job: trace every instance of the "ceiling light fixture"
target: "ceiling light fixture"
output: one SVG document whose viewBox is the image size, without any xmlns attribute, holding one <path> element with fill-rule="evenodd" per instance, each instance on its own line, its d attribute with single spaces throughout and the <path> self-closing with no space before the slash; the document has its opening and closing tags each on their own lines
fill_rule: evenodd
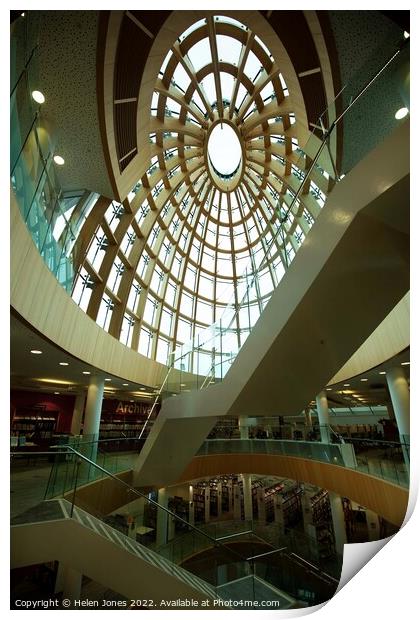
<svg viewBox="0 0 420 620">
<path fill-rule="evenodd" d="M 411 36 L 410 35 L 407 31 L 404 31 L 404 35 L 403 35 L 405 39 L 407 39 Z"/>
<path fill-rule="evenodd" d="M 386 373 L 386 371 L 382 371 L 378 373 L 381 375 L 385 375 Z"/>
<path fill-rule="evenodd" d="M 128 386 L 130 384 L 126 383 L 121 384 L 124 386 Z"/>
<path fill-rule="evenodd" d="M 59 365 L 62 366 L 67 366 L 70 364 L 66 362 L 60 362 Z"/>
<path fill-rule="evenodd" d="M 90 375 L 91 374 L 90 371 L 83 371 L 82 374 L 86 375 Z"/>
<path fill-rule="evenodd" d="M 408 108 L 406 107 L 401 107 L 395 114 L 395 118 L 396 120 L 400 120 L 406 117 L 409 112 Z"/>
<path fill-rule="evenodd" d="M 51 378 L 39 378 L 33 380 L 43 383 L 49 383 L 62 385 L 69 386 L 73 384 L 71 381 L 62 380 Z"/>
<path fill-rule="evenodd" d="M 55 395 L 59 395 L 61 393 L 57 391 L 54 392 Z"/>
<path fill-rule="evenodd" d="M 45 101 L 45 97 L 41 91 L 35 90 L 33 91 L 32 91 L 31 95 L 34 101 L 39 104 L 43 104 Z"/>
<path fill-rule="evenodd" d="M 350 387 L 350 384 L 348 383 L 342 385 L 345 387 Z"/>
<path fill-rule="evenodd" d="M 53 158 L 53 159 L 56 164 L 61 166 L 64 165 L 65 161 L 63 157 L 59 155 L 55 155 Z"/>
<path fill-rule="evenodd" d="M 107 382 L 110 382 L 111 380 L 111 378 L 105 378 L 106 383 Z"/>
<path fill-rule="evenodd" d="M 330 391 L 333 389 L 329 387 L 328 388 L 327 386 L 326 391 Z"/>
<path fill-rule="evenodd" d="M 410 365 L 410 361 L 405 361 L 407 362 L 402 362 L 401 365 L 406 366 L 406 365 Z"/>
<path fill-rule="evenodd" d="M 30 353 L 38 355 L 43 353 L 42 352 L 41 350 L 33 349 L 35 350 L 30 350 Z"/>
<path fill-rule="evenodd" d="M 369 380 L 367 378 L 363 378 L 362 377 L 361 382 L 366 382 Z"/>
</svg>

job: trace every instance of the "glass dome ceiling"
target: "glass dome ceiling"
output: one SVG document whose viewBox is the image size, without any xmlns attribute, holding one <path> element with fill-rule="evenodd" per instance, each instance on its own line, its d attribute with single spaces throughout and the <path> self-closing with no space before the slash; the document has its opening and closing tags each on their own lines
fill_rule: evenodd
<svg viewBox="0 0 420 620">
<path fill-rule="evenodd" d="M 227 16 L 217 16 L 195 22 L 175 41 L 165 57 L 158 76 L 151 104 L 150 140 L 151 158 L 149 167 L 128 197 L 130 209 L 115 202 L 110 205 L 96 231 L 73 291 L 73 298 L 98 324 L 125 344 L 165 364 L 170 352 L 219 318 L 228 303 L 239 305 L 240 278 L 258 269 L 258 281 L 243 323 L 238 312 L 236 328 L 239 340 L 249 332 L 308 232 L 325 200 L 325 194 L 314 184 L 288 209 L 303 176 L 301 151 L 294 126 L 296 121 L 285 81 L 267 46 L 243 24 Z M 95 273 L 105 281 L 104 286 L 95 289 Z"/>
</svg>

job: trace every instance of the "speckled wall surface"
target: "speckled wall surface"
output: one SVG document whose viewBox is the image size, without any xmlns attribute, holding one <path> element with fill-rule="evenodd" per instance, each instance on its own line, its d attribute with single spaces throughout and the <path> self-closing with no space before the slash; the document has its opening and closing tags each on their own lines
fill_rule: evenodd
<svg viewBox="0 0 420 620">
<path fill-rule="evenodd" d="M 398 26 L 378 11 L 329 11 L 331 25 L 335 38 L 343 84 L 348 84 L 345 101 L 347 104 L 381 67 L 397 48 L 398 44 L 403 38 L 403 33 Z M 387 69 L 377 82 L 355 105 L 345 118 L 344 125 L 344 144 L 342 173 L 348 171 L 401 122 L 395 120 L 394 113 L 406 104 L 400 93 L 402 79 L 397 73 L 395 63 L 391 68 Z M 403 58 L 397 62 L 398 67 L 402 65 Z"/>
<path fill-rule="evenodd" d="M 65 166 L 58 171 L 62 187 L 66 190 L 82 188 L 92 190 L 107 196 L 112 196 L 111 188 L 104 160 L 98 122 L 96 90 L 96 56 L 98 15 L 98 11 L 40 11 L 42 17 L 39 36 L 40 54 L 40 89 L 45 93 L 46 101 L 41 110 L 46 119 L 54 124 L 57 141 L 56 151 L 65 158 Z"/>
</svg>

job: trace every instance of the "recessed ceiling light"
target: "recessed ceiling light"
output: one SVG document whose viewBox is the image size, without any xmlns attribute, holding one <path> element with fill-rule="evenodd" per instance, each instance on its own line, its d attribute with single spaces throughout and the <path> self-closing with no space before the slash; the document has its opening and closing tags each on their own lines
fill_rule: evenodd
<svg viewBox="0 0 420 620">
<path fill-rule="evenodd" d="M 105 378 L 106 383 L 107 382 L 110 382 L 111 380 L 111 378 Z"/>
<path fill-rule="evenodd" d="M 21 17 L 25 17 L 25 12 L 22 12 L 21 15 Z M 404 35 L 406 34 L 405 32 Z"/>
<path fill-rule="evenodd" d="M 56 391 L 54 393 L 55 395 L 59 395 L 61 393 Z"/>
<path fill-rule="evenodd" d="M 386 373 L 386 371 L 382 371 L 378 373 L 381 375 L 385 375 Z"/>
<path fill-rule="evenodd" d="M 55 155 L 53 158 L 55 163 L 58 165 L 64 165 L 65 162 L 64 158 L 59 155 Z"/>
<path fill-rule="evenodd" d="M 328 387 L 326 389 L 327 391 L 331 391 L 333 389 Z"/>
<path fill-rule="evenodd" d="M 146 388 L 142 387 L 138 388 L 142 391 L 146 391 Z"/>
<path fill-rule="evenodd" d="M 90 371 L 83 371 L 82 374 L 86 375 L 90 375 L 91 374 Z"/>
<path fill-rule="evenodd" d="M 409 112 L 408 108 L 406 107 L 401 107 L 395 114 L 395 119 L 400 120 L 406 117 Z"/>
<path fill-rule="evenodd" d="M 43 351 L 39 350 L 34 349 L 34 350 L 29 351 L 33 354 L 34 354 L 38 355 L 43 353 L 41 352 Z"/>
<path fill-rule="evenodd" d="M 361 382 L 366 382 L 369 380 L 367 378 L 363 378 L 362 377 Z"/>
<path fill-rule="evenodd" d="M 405 39 L 407 39 L 411 36 L 410 35 L 407 31 L 404 31 L 404 35 L 403 35 Z"/>
<path fill-rule="evenodd" d="M 130 384 L 126 383 L 121 384 L 124 386 L 128 386 Z"/>
<path fill-rule="evenodd" d="M 406 365 L 410 365 L 410 361 L 405 361 L 407 362 L 402 362 L 401 365 L 405 366 Z"/>
<path fill-rule="evenodd" d="M 41 91 L 35 90 L 33 90 L 31 95 L 35 102 L 39 104 L 43 104 L 45 101 L 45 97 Z"/>
<path fill-rule="evenodd" d="M 134 402 L 135 401 L 131 399 L 130 402 Z"/>
<path fill-rule="evenodd" d="M 350 384 L 348 383 L 342 385 L 345 387 L 350 387 Z"/>
<path fill-rule="evenodd" d="M 185 383 L 181 383 L 180 386 L 181 387 L 186 387 L 186 384 Z"/>
<path fill-rule="evenodd" d="M 60 362 L 59 365 L 63 366 L 67 366 L 70 364 L 66 362 Z"/>
</svg>

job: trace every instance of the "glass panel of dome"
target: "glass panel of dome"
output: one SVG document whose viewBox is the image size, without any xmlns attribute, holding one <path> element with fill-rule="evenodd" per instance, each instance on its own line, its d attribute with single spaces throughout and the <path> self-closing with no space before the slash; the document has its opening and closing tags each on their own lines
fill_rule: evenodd
<svg viewBox="0 0 420 620">
<path fill-rule="evenodd" d="M 173 316 L 173 312 L 168 310 L 165 307 L 162 312 L 160 327 L 160 331 L 165 334 L 169 336 L 171 333 L 172 320 Z"/>
<path fill-rule="evenodd" d="M 181 108 L 180 104 L 170 97 L 166 97 L 166 109 L 169 110 L 170 114 L 173 115 L 178 116 Z"/>
<path fill-rule="evenodd" d="M 130 292 L 127 303 L 127 308 L 128 308 L 134 312 L 136 311 L 137 307 L 138 299 L 141 292 L 141 285 L 134 281 L 131 287 Z"/>
<path fill-rule="evenodd" d="M 235 80 L 233 76 L 225 72 L 220 72 L 220 76 L 222 96 L 223 100 L 230 103 L 233 91 L 234 84 Z"/>
<path fill-rule="evenodd" d="M 140 331 L 139 346 L 139 352 L 147 357 L 150 357 L 152 339 L 153 335 L 150 331 L 142 327 Z"/>
<path fill-rule="evenodd" d="M 202 84 L 204 89 L 208 100 L 211 106 L 215 103 L 216 99 L 216 91 L 215 86 L 214 77 L 213 73 L 211 73 L 204 78 L 203 77 Z"/>
<path fill-rule="evenodd" d="M 195 44 L 190 48 L 188 52 L 188 56 L 192 63 L 196 72 L 205 66 L 211 63 L 211 52 L 209 40 L 208 38 L 204 38 Z"/>
<path fill-rule="evenodd" d="M 173 307 L 175 303 L 176 287 L 176 286 L 172 281 L 168 281 L 165 296 L 165 300 L 169 305 Z"/>
<path fill-rule="evenodd" d="M 191 323 L 188 322 L 181 318 L 178 321 L 177 332 L 176 337 L 179 342 L 187 342 L 191 337 Z"/>
<path fill-rule="evenodd" d="M 131 344 L 132 333 L 134 324 L 134 319 L 128 315 L 126 313 L 123 318 L 122 327 L 120 335 L 120 341 L 127 346 L 130 346 Z"/>
<path fill-rule="evenodd" d="M 242 43 L 236 39 L 230 36 L 223 35 L 217 34 L 216 36 L 218 55 L 219 60 L 233 64 L 238 64 L 241 51 L 242 47 Z"/>
<path fill-rule="evenodd" d="M 150 294 L 146 301 L 144 313 L 143 318 L 148 324 L 152 326 L 154 321 L 156 309 L 157 307 L 157 301 L 150 297 Z"/>
<path fill-rule="evenodd" d="M 235 104 L 236 108 L 240 108 L 248 93 L 248 92 L 244 85 L 241 83 L 238 89 L 238 91 Z"/>
<path fill-rule="evenodd" d="M 199 282 L 198 291 L 199 294 L 210 299 L 214 298 L 213 297 L 214 279 L 207 276 L 201 274 Z"/>
<path fill-rule="evenodd" d="M 205 106 L 197 90 L 195 90 L 193 96 L 192 95 L 191 101 L 195 104 L 202 114 L 204 117 L 205 111 Z"/>
<path fill-rule="evenodd" d="M 268 82 L 264 87 L 259 93 L 266 105 L 271 101 L 272 96 L 274 93 L 273 86 L 271 82 Z M 267 101 L 265 100 L 268 99 Z"/>
<path fill-rule="evenodd" d="M 252 82 L 254 82 L 261 69 L 261 63 L 251 49 L 248 54 L 247 61 L 246 61 L 244 70 L 246 74 Z"/>
<path fill-rule="evenodd" d="M 110 298 L 105 294 L 101 301 L 96 321 L 97 324 L 107 331 L 108 331 L 110 320 L 112 315 L 112 311 L 114 306 Z"/>
<path fill-rule="evenodd" d="M 186 316 L 192 316 L 193 310 L 193 297 L 189 294 L 185 292 L 181 296 L 180 312 Z"/>
<path fill-rule="evenodd" d="M 176 86 L 180 87 L 184 94 L 191 82 L 191 79 L 181 63 L 178 63 L 175 70 L 172 78 Z"/>
<path fill-rule="evenodd" d="M 208 325 L 213 322 L 213 312 L 212 310 L 213 306 L 201 300 L 197 299 L 196 320 L 200 322 L 204 323 Z"/>
<path fill-rule="evenodd" d="M 192 290 L 195 290 L 196 270 L 194 269 L 196 268 L 188 267 L 184 278 L 184 285 L 188 288 Z"/>
</svg>

